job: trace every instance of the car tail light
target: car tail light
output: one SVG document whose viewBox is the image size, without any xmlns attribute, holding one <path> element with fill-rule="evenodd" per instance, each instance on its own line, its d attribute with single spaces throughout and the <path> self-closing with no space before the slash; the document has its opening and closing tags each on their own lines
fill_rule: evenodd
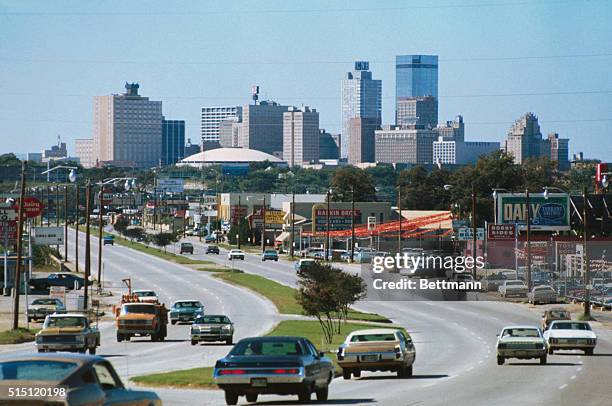
<svg viewBox="0 0 612 406">
<path fill-rule="evenodd" d="M 337 359 L 340 361 L 344 360 L 344 348 L 342 347 L 340 347 L 337 352 Z"/>
<path fill-rule="evenodd" d="M 276 369 L 272 372 L 275 374 L 298 374 L 299 372 L 299 370 L 294 368 L 292 369 Z"/>
<path fill-rule="evenodd" d="M 394 351 L 395 349 L 395 355 L 396 359 L 399 359 L 401 356 L 401 348 L 399 346 L 395 346 Z"/>
<path fill-rule="evenodd" d="M 220 375 L 244 375 L 248 372 L 246 370 L 242 369 L 222 369 L 217 373 Z"/>
</svg>

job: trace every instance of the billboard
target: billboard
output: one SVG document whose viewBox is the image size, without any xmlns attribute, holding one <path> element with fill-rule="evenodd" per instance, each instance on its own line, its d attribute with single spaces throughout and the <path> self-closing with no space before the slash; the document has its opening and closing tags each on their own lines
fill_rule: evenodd
<svg viewBox="0 0 612 406">
<path fill-rule="evenodd" d="M 284 218 L 285 212 L 278 210 L 271 210 L 269 209 L 265 211 L 266 229 L 281 229 L 284 224 Z M 260 208 L 253 213 L 253 226 L 257 228 L 261 228 L 263 224 L 263 216 L 262 209 Z"/>
<path fill-rule="evenodd" d="M 472 228 L 464 227 L 462 227 L 457 230 L 457 239 L 460 241 L 472 241 L 473 239 L 473 232 Z M 485 236 L 484 228 L 477 228 L 476 234 L 477 240 L 481 241 L 484 240 L 484 234 Z"/>
<path fill-rule="evenodd" d="M 488 224 L 487 236 L 489 240 L 506 241 L 511 241 L 515 239 L 516 230 L 515 228 L 515 224 Z"/>
<path fill-rule="evenodd" d="M 33 241 L 35 245 L 60 245 L 64 244 L 64 227 L 34 227 L 32 230 L 32 235 Z"/>
<path fill-rule="evenodd" d="M 159 178 L 157 181 L 157 185 L 156 190 L 166 193 L 175 193 L 179 194 L 184 192 L 184 179 L 180 178 Z"/>
<path fill-rule="evenodd" d="M 546 199 L 543 194 L 530 194 L 530 223 L 532 230 L 553 231 L 565 231 L 570 230 L 570 204 L 569 195 L 564 193 L 549 193 Z M 497 206 L 496 211 L 498 224 L 517 224 L 520 228 L 524 228 L 526 224 L 527 212 L 526 195 L 523 193 L 518 194 L 505 193 L 497 195 Z"/>
<path fill-rule="evenodd" d="M 337 230 L 346 230 L 351 228 L 352 221 L 351 220 L 351 209 L 335 209 L 331 208 L 329 215 L 329 227 L 330 231 Z M 313 208 L 313 232 L 318 232 L 327 231 L 327 209 L 321 206 L 315 206 Z M 360 224 L 361 220 L 361 212 L 359 209 L 355 209 L 354 216 L 354 225 Z"/>
</svg>

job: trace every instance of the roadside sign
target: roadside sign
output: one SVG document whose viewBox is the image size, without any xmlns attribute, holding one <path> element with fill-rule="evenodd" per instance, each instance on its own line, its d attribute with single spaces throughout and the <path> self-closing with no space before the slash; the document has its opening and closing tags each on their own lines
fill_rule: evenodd
<svg viewBox="0 0 612 406">
<path fill-rule="evenodd" d="M 113 203 L 113 195 L 112 191 L 108 190 L 109 189 L 104 189 L 102 192 L 102 204 L 104 205 L 108 205 L 112 203 Z"/>
<path fill-rule="evenodd" d="M 24 209 L 24 218 L 33 218 L 38 216 L 42 213 L 44 205 L 36 198 L 34 197 L 25 197 L 24 200 L 23 211 Z M 15 203 L 12 208 L 17 212 L 19 208 L 19 199 L 16 199 Z"/>
<path fill-rule="evenodd" d="M 531 226 L 532 230 L 559 231 L 565 231 L 570 230 L 570 199 L 568 194 L 564 193 L 550 193 L 545 197 L 540 194 L 531 194 L 529 201 L 530 205 L 529 214 Z M 521 228 L 525 227 L 528 212 L 527 207 L 526 196 L 524 193 L 520 194 L 503 193 L 496 196 L 497 204 L 497 220 L 498 224 L 518 224 Z"/>
<path fill-rule="evenodd" d="M 64 305 L 66 305 L 66 287 L 64 286 L 51 286 L 49 289 L 49 295 L 51 298 L 55 298 L 61 300 Z"/>
<path fill-rule="evenodd" d="M 34 227 L 32 230 L 32 235 L 33 241 L 35 245 L 60 245 L 64 244 L 64 227 Z"/>
<path fill-rule="evenodd" d="M 376 217 L 372 216 L 369 216 L 367 219 L 367 225 L 368 231 L 371 231 L 375 229 L 376 225 Z"/>
<path fill-rule="evenodd" d="M 0 241 L 3 241 L 5 234 L 9 240 L 13 240 L 17 238 L 17 221 L 15 220 L 11 220 L 13 221 L 0 222 Z"/>
<path fill-rule="evenodd" d="M 14 220 L 17 218 L 17 212 L 12 208 L 0 208 L 0 222 L 6 222 Z"/>
<path fill-rule="evenodd" d="M 457 229 L 457 239 L 461 241 L 469 241 L 473 240 L 473 235 L 472 228 L 464 227 Z M 477 240 L 484 240 L 484 228 L 477 228 Z"/>
<path fill-rule="evenodd" d="M 488 224 L 488 231 L 487 235 L 489 240 L 506 241 L 514 240 L 516 231 L 514 224 Z"/>
</svg>

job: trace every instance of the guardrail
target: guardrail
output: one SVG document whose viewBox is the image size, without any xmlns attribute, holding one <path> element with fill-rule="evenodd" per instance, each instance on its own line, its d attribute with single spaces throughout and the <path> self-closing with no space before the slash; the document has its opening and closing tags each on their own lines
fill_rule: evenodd
<svg viewBox="0 0 612 406">
<path fill-rule="evenodd" d="M 602 311 L 603 310 L 612 310 L 612 303 L 610 302 L 605 303 L 603 302 L 603 298 L 593 298 L 591 299 L 590 300 L 591 306 L 600 307 Z M 578 296 L 567 296 L 565 297 L 575 303 L 581 303 L 585 302 L 584 297 Z"/>
</svg>

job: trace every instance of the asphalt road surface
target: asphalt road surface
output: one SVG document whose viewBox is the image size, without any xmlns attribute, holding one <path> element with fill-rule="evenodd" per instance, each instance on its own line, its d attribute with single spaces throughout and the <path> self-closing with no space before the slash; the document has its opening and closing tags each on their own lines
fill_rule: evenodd
<svg viewBox="0 0 612 406">
<path fill-rule="evenodd" d="M 499 302 L 424 302 L 360 302 L 356 308 L 385 315 L 408 330 L 414 339 L 417 351 L 413 379 L 396 379 L 395 374 L 377 373 L 364 373 L 361 378 L 348 381 L 336 378 L 330 386 L 330 401 L 319 404 L 442 405 L 612 405 L 612 332 L 593 322 L 599 340 L 595 355 L 587 357 L 578 352 L 567 352 L 549 356 L 547 366 L 534 361 L 511 360 L 503 366 L 497 366 L 495 359 L 496 334 L 507 324 L 538 324 L 541 310 L 535 311 L 519 304 Z M 222 283 L 206 274 L 116 245 L 104 247 L 104 279 L 119 287 L 121 278 L 131 276 L 135 288 L 150 288 L 156 290 L 164 302 L 187 298 L 200 299 L 209 313 L 227 313 L 236 323 L 236 338 L 264 334 L 281 318 L 269 302 L 254 294 Z M 109 357 L 123 378 L 144 373 L 211 365 L 230 349 L 225 345 L 209 345 L 192 347 L 188 341 L 188 326 L 169 326 L 169 341 L 161 343 L 153 343 L 144 339 L 116 344 L 114 327 L 108 323 L 102 326 L 102 344 L 98 353 Z M 245 261 L 235 261 L 233 265 L 245 271 L 258 274 L 290 286 L 295 286 L 296 277 L 291 263 L 284 261 L 262 263 L 258 255 L 248 254 Z M 154 389 L 168 405 L 223 405 L 222 391 L 200 390 Z M 194 238 L 195 255 L 189 257 L 227 263 L 224 250 L 219 256 L 204 254 L 204 246 Z M 261 396 L 259 404 L 297 404 L 296 397 Z M 29 351 L 33 349 L 32 343 L 15 346 L 15 351 Z M 356 273 L 360 268 L 355 265 L 343 265 L 346 270 Z M 97 240 L 92 238 L 92 253 L 97 254 Z M 84 246 L 81 240 L 80 253 L 84 254 Z"/>
</svg>

